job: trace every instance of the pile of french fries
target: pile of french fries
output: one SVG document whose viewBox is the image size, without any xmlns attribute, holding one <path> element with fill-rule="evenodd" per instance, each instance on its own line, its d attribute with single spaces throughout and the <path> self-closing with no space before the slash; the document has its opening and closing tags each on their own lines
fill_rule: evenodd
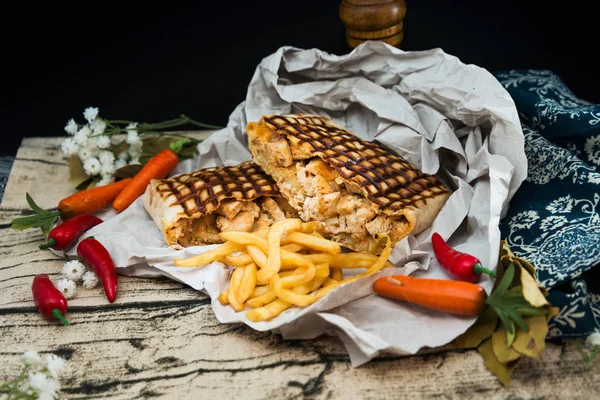
<svg viewBox="0 0 600 400">
<path fill-rule="evenodd" d="M 306 307 L 321 299 L 337 287 L 375 273 L 386 267 L 394 267 L 388 260 L 392 249 L 389 239 L 387 246 L 379 256 L 366 252 L 356 252 L 342 253 L 340 245 L 333 241 L 326 239 L 316 231 L 316 222 L 303 223 L 301 219 L 291 218 L 275 222 L 269 229 L 253 232 L 220 232 L 221 236 L 225 242 L 212 250 L 189 258 L 174 260 L 175 265 L 181 267 L 201 267 L 217 260 L 234 268 L 228 288 L 220 294 L 219 301 L 224 305 L 230 305 L 237 313 L 245 310 L 247 306 L 253 309 L 245 313 L 248 319 L 255 322 L 269 320 L 279 315 L 290 307 Z M 345 280 L 341 269 L 356 269 L 361 268 L 366 270 Z"/>
</svg>

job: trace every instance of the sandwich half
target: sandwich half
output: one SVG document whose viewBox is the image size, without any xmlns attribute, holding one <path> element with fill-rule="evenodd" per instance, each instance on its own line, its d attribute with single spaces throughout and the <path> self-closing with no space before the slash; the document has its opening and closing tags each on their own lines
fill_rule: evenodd
<svg viewBox="0 0 600 400">
<path fill-rule="evenodd" d="M 388 237 L 394 244 L 411 233 L 419 234 L 430 226 L 451 194 L 435 176 L 425 174 L 407 161 L 376 143 L 362 140 L 328 118 L 311 115 L 269 115 L 248 124 L 249 147 L 254 161 L 275 180 L 280 191 L 304 221 L 318 221 L 320 233 L 355 251 L 369 251 L 379 255 L 384 248 Z"/>
<path fill-rule="evenodd" d="M 144 207 L 164 236 L 169 245 L 191 246 L 224 243 L 218 233 L 226 231 L 238 231 L 249 232 L 267 228 L 275 221 L 287 218 L 297 218 L 297 213 L 281 195 L 274 181 L 258 166 L 252 162 L 245 162 L 236 166 L 209 168 L 164 179 L 151 180 L 142 198 Z"/>
</svg>

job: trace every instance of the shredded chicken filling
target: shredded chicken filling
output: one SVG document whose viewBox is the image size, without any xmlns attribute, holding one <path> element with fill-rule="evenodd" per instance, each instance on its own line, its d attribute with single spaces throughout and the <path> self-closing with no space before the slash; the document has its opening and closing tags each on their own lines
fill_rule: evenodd
<svg viewBox="0 0 600 400">
<path fill-rule="evenodd" d="M 170 231 L 176 242 L 185 247 L 195 245 L 223 243 L 223 240 L 218 233 L 232 231 L 250 232 L 267 228 L 276 221 L 292 217 L 297 217 L 297 213 L 283 199 L 264 197 L 254 202 L 243 202 L 232 199 L 223 201 L 214 213 L 194 219 L 180 219 Z"/>
<path fill-rule="evenodd" d="M 363 242 L 369 250 L 380 250 L 384 244 L 379 240 L 384 236 L 389 236 L 394 242 L 405 236 L 410 224 L 406 217 L 392 217 L 382 214 L 377 207 L 367 201 L 358 187 L 344 182 L 328 164 L 312 154 L 308 149 L 293 143 L 290 148 L 289 141 L 278 135 L 272 135 L 271 140 L 261 143 L 261 156 L 265 158 L 266 171 L 278 181 L 280 189 L 298 211 L 301 218 L 306 221 L 317 220 L 322 222 L 320 228 L 322 232 L 338 240 L 342 243 Z"/>
</svg>

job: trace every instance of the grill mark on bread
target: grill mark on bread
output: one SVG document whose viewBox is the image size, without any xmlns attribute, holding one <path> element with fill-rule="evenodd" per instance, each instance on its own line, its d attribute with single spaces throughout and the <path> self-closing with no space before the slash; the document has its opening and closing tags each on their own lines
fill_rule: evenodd
<svg viewBox="0 0 600 400">
<path fill-rule="evenodd" d="M 388 151 L 381 146 L 367 141 L 362 140 L 344 129 L 329 124 L 322 118 L 315 116 L 308 117 L 280 116 L 265 116 L 264 120 L 271 129 L 285 137 L 292 136 L 304 143 L 308 143 L 315 151 L 316 155 L 335 168 L 342 178 L 364 189 L 368 198 L 382 209 L 387 208 L 393 210 L 400 209 L 420 201 L 426 203 L 428 199 L 444 194 L 449 193 L 435 177 L 424 173 L 404 159 Z"/>
<path fill-rule="evenodd" d="M 221 202 L 226 199 L 235 199 L 239 201 L 252 201 L 262 196 L 278 196 L 279 192 L 275 183 L 259 166 L 252 162 L 243 162 L 237 166 L 212 168 L 203 169 L 190 174 L 184 174 L 161 180 L 157 188 L 158 193 L 164 199 L 171 195 L 175 196 L 177 204 L 181 206 L 186 214 L 191 217 L 197 214 L 206 215 L 218 208 Z M 190 209 L 187 202 L 192 199 L 195 204 L 194 209 Z M 185 188 L 189 190 L 188 194 L 182 195 Z"/>
</svg>

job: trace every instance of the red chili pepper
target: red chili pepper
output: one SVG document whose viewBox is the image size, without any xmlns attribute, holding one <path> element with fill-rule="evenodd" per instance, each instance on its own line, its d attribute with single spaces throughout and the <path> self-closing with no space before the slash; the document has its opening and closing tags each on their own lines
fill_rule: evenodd
<svg viewBox="0 0 600 400">
<path fill-rule="evenodd" d="M 115 267 L 111 257 L 106 248 L 98 241 L 91 236 L 81 241 L 77 247 L 77 253 L 80 260 L 95 272 L 103 286 L 107 298 L 111 303 L 115 301 L 117 293 L 117 275 Z"/>
<path fill-rule="evenodd" d="M 435 255 L 440 264 L 450 275 L 459 280 L 475 283 L 479 281 L 482 272 L 496 278 L 496 274 L 492 271 L 483 267 L 480 260 L 473 256 L 456 250 L 449 246 L 437 232 L 432 235 L 432 244 Z"/>
<path fill-rule="evenodd" d="M 59 320 L 66 326 L 69 322 L 64 317 L 67 312 L 67 301 L 62 293 L 56 288 L 47 275 L 43 274 L 35 276 L 32 285 L 32 292 L 34 302 L 41 314 L 44 318 L 50 321 Z"/>
<path fill-rule="evenodd" d="M 40 245 L 40 249 L 45 249 L 52 248 L 56 250 L 63 250 L 68 247 L 86 231 L 103 222 L 100 218 L 92 215 L 79 215 L 68 219 L 64 222 L 54 228 L 49 234 L 48 242 Z"/>
</svg>

